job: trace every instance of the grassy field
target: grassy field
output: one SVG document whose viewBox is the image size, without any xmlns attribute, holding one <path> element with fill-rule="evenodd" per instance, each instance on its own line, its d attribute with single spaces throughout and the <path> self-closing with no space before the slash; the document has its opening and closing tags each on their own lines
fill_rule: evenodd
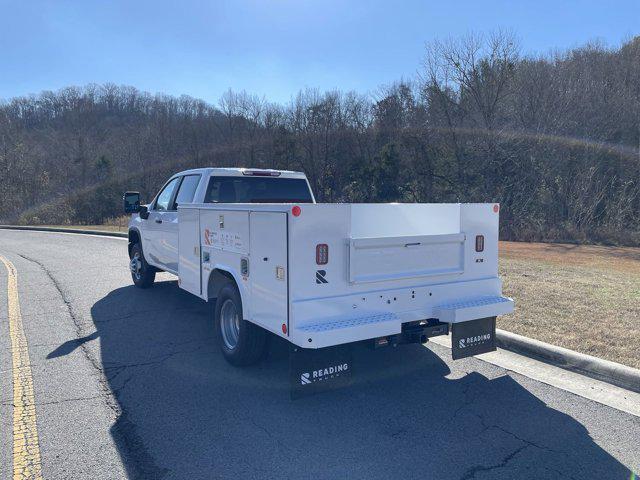
<svg viewBox="0 0 640 480">
<path fill-rule="evenodd" d="M 630 248 L 552 244 L 500 242 L 500 273 L 504 281 L 504 293 L 516 300 L 515 314 L 499 318 L 498 323 L 499 328 L 598 357 L 640 368 L 640 248 Z"/>
<path fill-rule="evenodd" d="M 504 282 L 504 293 L 516 301 L 516 310 L 514 314 L 499 318 L 497 327 L 516 333 L 598 357 L 640 368 L 640 248 L 510 242 L 500 242 L 500 274 Z M 119 231 L 126 231 L 128 220 L 124 217 L 102 225 L 73 226 L 73 228 Z"/>
</svg>

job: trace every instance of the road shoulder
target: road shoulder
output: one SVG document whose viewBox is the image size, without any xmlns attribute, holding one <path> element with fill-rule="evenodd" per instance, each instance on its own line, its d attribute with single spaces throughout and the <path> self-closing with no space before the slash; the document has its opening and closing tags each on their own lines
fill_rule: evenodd
<svg viewBox="0 0 640 480">
<path fill-rule="evenodd" d="M 476 358 L 488 363 L 525 376 L 532 379 L 627 413 L 640 417 L 640 394 L 573 372 L 524 356 L 500 348 L 495 352 L 479 355 Z M 451 349 L 451 339 L 449 335 L 430 339 L 435 343 Z"/>
</svg>

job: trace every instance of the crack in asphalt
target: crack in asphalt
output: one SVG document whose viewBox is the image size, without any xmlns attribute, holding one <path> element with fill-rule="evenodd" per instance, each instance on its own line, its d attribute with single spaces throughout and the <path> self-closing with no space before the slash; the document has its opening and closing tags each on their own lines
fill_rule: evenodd
<svg viewBox="0 0 640 480">
<path fill-rule="evenodd" d="M 208 346 L 204 344 L 196 348 L 166 353 L 155 359 L 151 359 L 148 361 L 126 364 L 109 364 L 111 365 L 104 364 L 104 372 L 109 382 L 111 382 L 122 372 L 128 369 L 149 366 L 156 366 L 163 363 L 176 355 L 196 352 Z M 187 344 L 191 342 L 183 342 Z"/>
<path fill-rule="evenodd" d="M 114 322 L 118 321 L 122 321 L 130 319 L 142 314 L 165 314 L 169 313 L 172 315 L 180 313 L 199 313 L 199 310 L 191 308 L 174 308 L 168 312 L 167 309 L 161 309 L 145 310 L 135 311 L 124 314 L 101 319 L 99 320 L 94 320 L 94 323 L 98 324 Z"/>
<path fill-rule="evenodd" d="M 489 430 L 494 429 L 512 437 L 523 444 L 508 454 L 498 463 L 494 465 L 476 465 L 471 467 L 466 470 L 460 480 L 469 480 L 475 478 L 477 473 L 491 471 L 498 469 L 507 467 L 512 460 L 520 453 L 528 448 L 534 448 L 563 456 L 567 459 L 570 455 L 566 452 L 554 449 L 537 443 L 522 437 L 515 433 L 495 423 L 488 423 L 482 414 L 471 410 L 469 413 L 479 419 L 482 429 L 477 435 L 478 437 Z M 464 404 L 457 408 L 451 418 L 454 421 L 463 409 L 473 406 L 481 396 L 481 392 L 469 398 L 469 391 L 479 383 L 474 381 L 465 386 L 462 392 L 464 396 Z M 575 478 L 571 476 L 556 470 L 550 469 L 565 478 Z"/>
<path fill-rule="evenodd" d="M 101 368 L 99 360 L 94 357 L 86 343 L 81 343 L 79 347 L 85 357 L 98 374 L 98 382 L 105 404 L 114 414 L 115 422 L 111 429 L 115 440 L 119 445 L 118 449 L 125 462 L 125 468 L 133 470 L 133 472 L 129 472 L 133 478 L 148 479 L 159 479 L 164 477 L 170 470 L 157 466 L 137 430 L 137 425 L 129 418 L 129 414 L 118 401 L 117 395 L 120 389 L 112 390 L 109 385 L 109 380 L 106 376 L 105 371 Z M 86 332 L 81 321 L 81 316 L 75 312 L 71 301 L 67 296 L 63 287 L 50 270 L 42 262 L 19 253 L 20 257 L 39 266 L 48 277 L 58 292 L 67 309 L 69 315 L 72 321 L 78 339 L 86 336 L 91 333 Z"/>
<path fill-rule="evenodd" d="M 474 378 L 468 383 L 464 386 L 462 393 L 464 397 L 464 403 L 459 407 L 455 410 L 450 420 L 455 420 L 460 413 L 460 412 L 473 404 L 478 400 L 479 396 L 477 395 L 473 396 L 469 400 L 469 391 L 479 383 L 480 379 Z M 469 374 L 469 372 L 466 373 Z"/>
<path fill-rule="evenodd" d="M 101 395 L 94 396 L 77 397 L 65 399 L 48 401 L 44 401 L 40 402 L 37 401 L 33 404 L 37 406 L 54 405 L 61 404 L 69 402 L 82 401 L 90 400 L 95 399 L 100 399 L 104 397 Z M 11 406 L 15 407 L 16 405 L 11 401 L 6 401 L 4 402 L 0 402 L 0 405 L 7 406 Z"/>
<path fill-rule="evenodd" d="M 480 472 L 488 472 L 507 467 L 510 462 L 521 452 L 531 446 L 527 445 L 522 445 L 504 457 L 501 462 L 494 465 L 486 466 L 480 465 L 474 466 L 466 470 L 462 477 L 460 477 L 460 480 L 470 480 L 476 478 L 476 474 Z"/>
</svg>

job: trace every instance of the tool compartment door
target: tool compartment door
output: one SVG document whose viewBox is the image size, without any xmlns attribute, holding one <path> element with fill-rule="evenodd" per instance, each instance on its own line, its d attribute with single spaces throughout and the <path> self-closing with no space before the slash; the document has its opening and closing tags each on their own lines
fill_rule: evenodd
<svg viewBox="0 0 640 480">
<path fill-rule="evenodd" d="M 282 324 L 286 324 L 288 329 L 288 247 L 287 213 L 279 212 L 254 212 L 250 213 L 250 233 L 251 255 L 249 271 L 249 276 L 251 283 L 252 321 L 273 332 L 282 332 Z"/>
<path fill-rule="evenodd" d="M 180 287 L 195 295 L 201 296 L 201 254 L 199 228 L 199 211 L 196 209 L 186 209 L 180 208 L 178 212 L 178 274 Z"/>
<path fill-rule="evenodd" d="M 461 233 L 450 234 L 414 236 L 358 238 L 351 238 L 349 244 L 349 279 L 351 283 L 360 283 L 395 280 L 408 278 L 429 277 L 440 275 L 464 274 L 464 248 L 465 235 Z"/>
</svg>

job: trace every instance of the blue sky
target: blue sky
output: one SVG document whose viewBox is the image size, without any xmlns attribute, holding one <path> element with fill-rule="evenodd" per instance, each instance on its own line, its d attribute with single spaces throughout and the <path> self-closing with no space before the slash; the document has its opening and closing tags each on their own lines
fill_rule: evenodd
<svg viewBox="0 0 640 480">
<path fill-rule="evenodd" d="M 300 88 L 311 87 L 374 92 L 378 86 L 403 78 L 413 78 L 420 65 L 425 42 L 473 32 L 489 32 L 496 29 L 509 29 L 517 33 L 524 54 L 546 53 L 554 49 L 567 49 L 595 39 L 613 47 L 640 31 L 640 0 L 600 1 L 529 1 L 459 0 L 454 2 L 436 1 L 354 1 L 342 0 L 202 1 L 57 1 L 0 0 L 0 99 L 75 85 L 110 82 L 129 85 L 154 93 L 186 94 L 215 103 L 229 87 L 265 96 L 272 101 L 287 102 Z"/>
</svg>

